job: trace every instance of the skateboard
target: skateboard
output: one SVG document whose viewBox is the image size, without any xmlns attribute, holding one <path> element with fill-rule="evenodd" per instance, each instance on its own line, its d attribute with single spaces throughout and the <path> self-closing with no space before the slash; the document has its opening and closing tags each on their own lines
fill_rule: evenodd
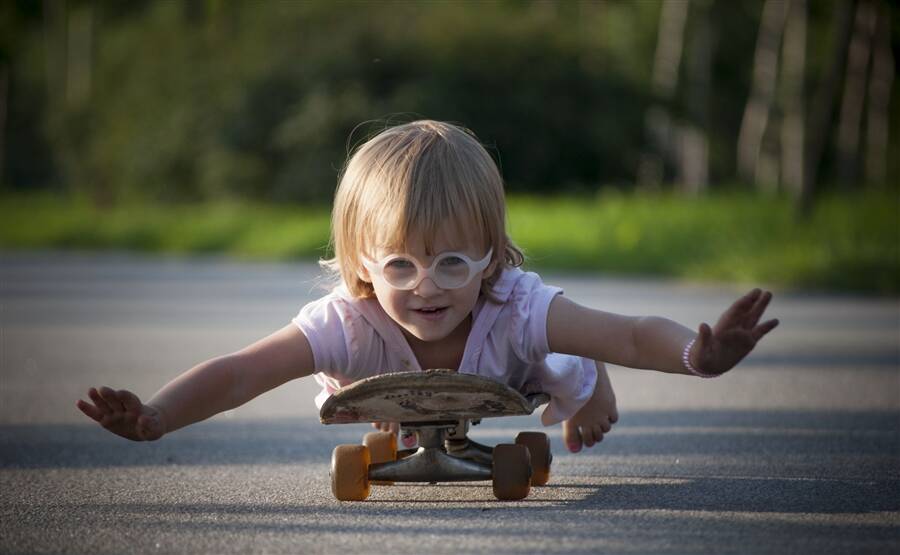
<svg viewBox="0 0 900 555">
<path fill-rule="evenodd" d="M 320 410 L 320 421 L 325 424 L 369 423 L 378 421 L 399 422 L 404 430 L 416 434 L 418 449 L 397 450 L 397 435 L 390 432 L 374 432 L 366 434 L 361 445 L 338 445 L 333 452 L 330 469 L 332 492 L 338 500 L 365 500 L 370 494 L 370 485 L 387 485 L 397 482 L 442 482 L 491 480 L 495 497 L 501 500 L 517 500 L 527 497 L 532 485 L 539 486 L 548 483 L 552 457 L 548 435 L 537 432 L 520 432 L 513 444 L 502 444 L 492 447 L 480 444 L 467 437 L 470 425 L 476 425 L 483 418 L 531 414 L 537 407 L 549 401 L 549 395 L 541 393 L 524 396 L 508 386 L 483 377 L 446 370 L 429 370 L 421 372 L 389 373 L 361 380 L 340 389 L 325 401 Z"/>
</svg>

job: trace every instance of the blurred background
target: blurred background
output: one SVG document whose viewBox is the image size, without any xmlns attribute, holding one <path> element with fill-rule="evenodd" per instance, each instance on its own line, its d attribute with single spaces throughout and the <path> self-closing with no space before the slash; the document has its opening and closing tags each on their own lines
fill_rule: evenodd
<svg viewBox="0 0 900 555">
<path fill-rule="evenodd" d="M 496 159 L 508 184 L 511 232 L 536 267 L 763 283 L 773 286 L 894 294 L 900 291 L 900 202 L 896 65 L 898 48 L 896 7 L 883 0 L 696 0 L 340 2 L 5 0 L 0 13 L 0 249 L 110 248 L 172 253 L 220 253 L 243 258 L 290 259 L 326 256 L 330 200 L 348 151 L 385 126 L 425 117 L 456 122 L 473 130 Z"/>
</svg>

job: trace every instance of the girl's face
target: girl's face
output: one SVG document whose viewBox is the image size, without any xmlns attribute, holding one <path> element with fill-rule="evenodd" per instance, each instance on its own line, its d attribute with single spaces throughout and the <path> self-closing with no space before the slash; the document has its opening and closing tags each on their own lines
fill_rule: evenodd
<svg viewBox="0 0 900 555">
<path fill-rule="evenodd" d="M 372 283 L 376 298 L 384 310 L 402 329 L 406 337 L 428 342 L 439 341 L 446 338 L 462 326 L 468 325 L 468 319 L 475 305 L 479 295 L 483 276 L 488 275 L 492 268 L 493 264 L 475 274 L 469 283 L 458 289 L 442 289 L 430 278 L 426 277 L 412 290 L 398 290 L 387 283 L 381 276 L 363 269 L 363 279 Z M 474 260 L 481 260 L 487 253 L 481 247 L 471 243 L 450 242 L 447 238 L 448 234 L 442 233 L 437 236 L 433 246 L 435 251 L 427 254 L 422 236 L 418 235 L 410 240 L 405 254 L 411 255 L 424 267 L 429 267 L 436 256 L 449 251 L 463 254 Z M 377 261 L 389 255 L 396 253 L 383 249 L 377 249 L 370 255 Z"/>
</svg>

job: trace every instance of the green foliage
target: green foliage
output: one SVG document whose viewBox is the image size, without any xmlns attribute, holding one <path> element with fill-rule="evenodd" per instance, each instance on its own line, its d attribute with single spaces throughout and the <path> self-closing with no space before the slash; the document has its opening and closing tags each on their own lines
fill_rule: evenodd
<svg viewBox="0 0 900 555">
<path fill-rule="evenodd" d="M 102 205 L 139 199 L 176 200 L 209 199 L 328 200 L 349 148 L 386 123 L 424 117 L 460 122 L 474 130 L 496 156 L 513 191 L 587 191 L 602 183 L 631 183 L 644 145 L 644 113 L 651 99 L 649 82 L 660 6 L 653 2 L 552 3 L 548 2 L 148 2 L 133 4 L 72 2 L 59 14 L 47 13 L 19 25 L 11 105 L 16 128 L 31 133 L 14 146 L 1 182 L 14 189 L 33 188 L 38 182 L 60 183 Z M 733 156 L 731 146 L 740 118 L 718 117 L 744 100 L 744 78 L 723 82 L 730 92 L 711 97 L 712 133 L 714 170 L 730 176 Z M 75 64 L 63 32 L 73 19 L 92 23 L 92 59 Z M 66 78 L 89 70 L 90 95 L 79 100 L 66 91 Z M 726 31 L 752 44 L 754 9 Z M 724 67 L 749 67 L 753 48 L 729 50 Z"/>
<path fill-rule="evenodd" d="M 789 199 L 752 197 L 744 194 L 714 195 L 693 200 L 665 194 L 624 195 L 610 191 L 596 196 L 550 197 L 514 195 L 509 198 L 510 234 L 525 251 L 529 267 L 626 275 L 652 274 L 695 280 L 722 280 L 759 285 L 814 288 L 889 294 L 900 294 L 900 254 L 897 242 L 900 207 L 894 195 L 826 196 L 817 202 L 808 221 L 798 220 Z M 306 208 L 221 202 L 194 204 L 126 203 L 105 211 L 84 200 L 73 202 L 64 197 L 50 195 L 0 196 L 0 248 L 121 248 L 174 253 L 220 253 L 243 258 L 285 259 L 326 257 L 330 212 L 325 206 Z"/>
</svg>

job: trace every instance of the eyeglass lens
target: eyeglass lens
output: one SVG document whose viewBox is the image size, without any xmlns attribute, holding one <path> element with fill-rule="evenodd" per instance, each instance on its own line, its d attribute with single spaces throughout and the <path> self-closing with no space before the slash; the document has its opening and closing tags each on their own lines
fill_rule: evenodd
<svg viewBox="0 0 900 555">
<path fill-rule="evenodd" d="M 451 255 L 439 259 L 434 269 L 434 277 L 437 285 L 443 288 L 453 288 L 462 285 L 467 279 L 470 272 L 470 266 L 468 262 L 457 256 Z M 414 261 L 401 257 L 391 261 L 383 268 L 383 276 L 389 283 L 397 287 L 408 287 L 414 284 L 418 277 L 418 269 Z"/>
</svg>

